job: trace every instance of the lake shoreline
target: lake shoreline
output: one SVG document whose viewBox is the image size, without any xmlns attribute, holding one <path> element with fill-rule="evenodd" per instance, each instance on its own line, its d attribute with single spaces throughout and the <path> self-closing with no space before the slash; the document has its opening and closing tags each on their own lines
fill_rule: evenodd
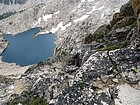
<svg viewBox="0 0 140 105">
<path fill-rule="evenodd" d="M 2 61 L 2 56 L 0 56 L 0 75 L 8 77 L 10 76 L 11 77 L 18 77 L 19 79 L 20 75 L 24 74 L 24 73 L 28 68 L 30 65 L 28 66 L 22 67 L 18 65 L 17 65 L 14 63 L 7 63 Z M 0 33 L 0 42 L 2 46 L 0 46 L 0 53 L 1 55 L 3 51 L 7 48 L 8 44 L 8 42 L 3 39 L 2 33 Z"/>
</svg>

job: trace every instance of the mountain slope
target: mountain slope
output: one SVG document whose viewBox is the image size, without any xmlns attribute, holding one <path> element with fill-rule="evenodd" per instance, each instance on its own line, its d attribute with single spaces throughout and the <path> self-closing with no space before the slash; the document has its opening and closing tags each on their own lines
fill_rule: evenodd
<svg viewBox="0 0 140 105">
<path fill-rule="evenodd" d="M 29 105 L 32 104 L 47 103 L 51 105 L 112 105 L 139 105 L 140 101 L 139 99 L 140 95 L 140 53 L 139 20 L 140 16 L 136 15 L 135 9 L 130 2 L 129 2 L 121 7 L 122 4 L 127 1 L 123 0 L 76 0 L 56 0 L 47 4 L 42 4 L 37 6 L 15 14 L 7 18 L 0 21 L 0 26 L 1 32 L 5 33 L 12 33 L 14 34 L 28 29 L 32 27 L 41 27 L 39 33 L 50 32 L 54 32 L 56 35 L 56 47 L 55 51 L 54 56 L 50 58 L 47 62 L 42 61 L 35 65 L 29 67 L 27 71 L 17 80 L 1 77 L 1 93 L 3 97 L 0 98 L 1 102 L 5 102 L 9 99 L 11 99 L 11 103 L 18 104 L 25 104 Z M 9 22 L 13 22 L 13 23 L 9 25 Z M 5 94 L 4 91 L 9 91 Z M 120 7 L 120 11 L 118 11 Z"/>
<path fill-rule="evenodd" d="M 1 10 L 0 15 L 1 15 L 5 13 L 14 12 L 16 12 L 26 9 L 33 7 L 36 5 L 40 4 L 41 3 L 46 3 L 52 1 L 50 0 L 0 0 L 0 12 Z"/>
</svg>

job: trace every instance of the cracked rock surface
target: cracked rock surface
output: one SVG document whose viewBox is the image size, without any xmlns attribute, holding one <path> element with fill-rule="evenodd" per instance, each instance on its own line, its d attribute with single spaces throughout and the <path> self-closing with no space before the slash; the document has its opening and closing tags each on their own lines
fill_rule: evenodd
<svg viewBox="0 0 140 105">
<path fill-rule="evenodd" d="M 0 95 L 0 104 L 4 105 L 14 103 L 15 105 L 22 104 L 27 104 L 28 105 L 32 103 L 36 104 L 41 103 L 52 105 L 140 105 L 139 95 L 140 97 L 140 48 L 139 25 L 139 16 L 135 15 L 135 11 L 133 11 L 132 5 L 130 1 L 126 4 L 127 0 L 55 0 L 56 1 L 51 1 L 47 4 L 41 4 L 23 11 L 18 12 L 11 16 L 4 19 L 0 20 L 0 29 L 2 33 L 8 33 L 15 34 L 26 30 L 32 27 L 40 27 L 40 31 L 37 33 L 42 33 L 55 32 L 55 41 L 56 47 L 54 56 L 47 61 L 42 61 L 37 64 L 28 67 L 26 71 L 18 78 L 7 78 L 2 76 L 0 79 L 0 88 L 1 86 Z M 122 3 L 124 5 L 121 7 Z M 3 49 L 6 48 L 2 46 Z M 7 93 L 5 94 L 5 90 Z"/>
</svg>

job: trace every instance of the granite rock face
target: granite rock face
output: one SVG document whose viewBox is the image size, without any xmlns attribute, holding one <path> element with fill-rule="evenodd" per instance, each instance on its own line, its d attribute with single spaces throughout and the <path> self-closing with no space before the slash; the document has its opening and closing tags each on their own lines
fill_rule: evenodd
<svg viewBox="0 0 140 105">
<path fill-rule="evenodd" d="M 62 1 L 56 0 L 47 5 L 43 4 L 39 5 L 34 8 L 29 9 L 20 13 L 18 13 L 0 21 L 0 28 L 2 32 L 7 32 L 6 29 L 7 27 L 8 32 L 15 34 L 24 30 L 31 27 L 41 27 L 39 33 L 50 32 L 56 32 L 56 47 L 54 56 L 50 58 L 47 62 L 42 61 L 35 65 L 29 67 L 27 71 L 21 77 L 16 80 L 11 80 L 5 85 L 2 80 L 3 87 L 11 86 L 12 88 L 5 89 L 11 93 L 8 95 L 9 101 L 3 97 L 0 99 L 3 100 L 2 104 L 25 104 L 29 105 L 32 103 L 37 104 L 41 103 L 46 102 L 50 105 L 126 105 L 140 105 L 139 95 L 140 97 L 140 56 L 139 17 L 134 15 L 134 13 L 130 0 L 127 4 L 123 5 L 118 13 L 113 14 L 120 6 L 124 1 L 122 0 L 122 2 L 114 0 L 110 1 L 94 0 L 71 0 L 73 1 L 66 0 Z M 22 17 L 27 16 L 28 23 L 26 23 L 26 28 Z M 5 26 L 7 24 L 13 21 L 13 19 L 18 19 L 18 23 L 14 22 L 13 24 Z M 20 27 L 16 30 L 13 30 L 17 27 Z M 22 22 L 21 26 L 17 25 Z M 31 18 L 35 16 L 35 19 Z M 129 7 L 130 13 L 128 10 Z"/>
<path fill-rule="evenodd" d="M 9 33 L 14 34 L 25 31 L 26 30 L 30 28 L 37 27 L 42 27 L 40 32 L 52 32 L 56 34 L 56 54 L 62 53 L 64 52 L 69 53 L 73 53 L 75 49 L 79 48 L 83 42 L 84 38 L 90 33 L 92 34 L 97 28 L 100 25 L 108 22 L 113 14 L 114 13 L 118 11 L 122 4 L 126 2 L 127 0 L 113 0 L 106 1 L 102 0 L 98 1 L 96 0 L 92 1 L 88 0 L 87 1 L 75 0 L 70 1 L 68 0 L 63 1 L 59 0 L 53 1 L 55 0 L 50 0 L 44 3 L 47 3 L 38 5 L 33 8 L 29 8 L 28 10 L 24 10 L 14 14 L 5 19 L 0 20 L 0 30 L 4 33 Z M 69 43 L 64 43 L 67 42 Z"/>
<path fill-rule="evenodd" d="M 28 0 L 5 0 L 3 1 L 1 0 L 0 3 L 6 5 L 19 4 L 23 4 Z"/>
<path fill-rule="evenodd" d="M 7 14 L 13 12 L 19 12 L 19 11 L 27 9 L 32 7 L 38 4 L 43 3 L 47 3 L 48 1 L 52 1 L 50 0 L 0 0 L 0 12 L 1 10 L 0 15 L 5 14 Z"/>
<path fill-rule="evenodd" d="M 88 0 L 83 1 L 79 0 L 71 0 L 73 1 L 65 0 L 43 0 L 41 4 L 40 5 L 40 1 L 36 0 L 28 0 L 26 3 L 32 7 L 28 9 L 23 9 L 19 12 L 17 11 L 10 13 L 5 14 L 1 17 L 0 18 L 3 20 L 0 20 L 0 31 L 2 36 L 3 34 L 4 33 L 16 35 L 15 34 L 28 30 L 30 28 L 37 27 L 41 27 L 39 33 L 47 33 L 51 32 L 55 33 L 56 36 L 55 41 L 56 46 L 55 51 L 55 55 L 57 55 L 58 60 L 65 62 L 64 60 L 67 56 L 69 58 L 73 54 L 77 52 L 76 50 L 81 47 L 82 43 L 83 43 L 85 38 L 89 33 L 93 33 L 99 26 L 101 24 L 107 23 L 111 17 L 111 15 L 117 11 L 118 11 L 122 4 L 123 4 L 128 0 L 119 0 L 115 1 L 109 0 L 110 1 L 99 0 L 101 1 L 95 0 L 94 1 Z M 37 4 L 35 3 L 39 3 L 39 5 L 38 5 L 33 6 L 29 4 Z M 14 4 L 14 8 L 16 8 Z M 25 6 L 21 6 L 19 7 L 23 7 Z M 6 10 L 2 10 L 0 11 L 4 11 Z"/>
</svg>

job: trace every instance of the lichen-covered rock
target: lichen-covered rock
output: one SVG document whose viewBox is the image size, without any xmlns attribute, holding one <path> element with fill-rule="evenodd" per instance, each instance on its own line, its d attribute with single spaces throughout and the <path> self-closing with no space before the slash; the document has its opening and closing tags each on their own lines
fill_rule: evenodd
<svg viewBox="0 0 140 105">
<path fill-rule="evenodd" d="M 58 100 L 56 105 L 78 105 L 85 104 L 83 105 L 104 104 L 111 105 L 115 104 L 122 105 L 127 102 L 129 104 L 127 105 L 132 105 L 129 103 L 136 103 L 136 105 L 140 102 L 137 97 L 134 98 L 137 98 L 133 100 L 129 100 L 123 97 L 124 94 L 128 97 L 129 93 L 123 93 L 127 90 L 128 88 L 130 92 L 135 92 L 133 93 L 137 95 L 136 96 L 139 96 L 139 91 L 140 90 L 134 89 L 139 87 L 132 88 L 129 84 L 134 85 L 132 84 L 137 84 L 140 80 L 140 71 L 139 64 L 140 66 L 139 59 L 140 53 L 133 49 L 118 49 L 120 50 L 115 50 L 108 52 L 110 53 L 104 52 L 97 52 L 90 56 L 89 58 L 77 72 L 76 74 L 75 81 L 77 81 L 73 84 L 74 85 L 63 90 L 61 94 L 59 95 Z M 123 83 L 128 83 L 125 85 L 119 85 L 117 88 L 116 84 Z M 122 88 L 125 87 L 125 89 Z"/>
<path fill-rule="evenodd" d="M 110 50 L 109 55 L 114 63 L 115 63 L 116 69 L 121 72 L 122 72 L 122 75 L 125 80 L 129 83 L 132 84 L 130 83 L 134 84 L 139 82 L 140 80 L 140 51 L 134 50 L 136 49 L 132 49 L 126 48 L 128 49 L 120 49 L 115 51 L 111 51 Z"/>
<path fill-rule="evenodd" d="M 137 19 L 134 17 L 126 17 L 116 23 L 114 26 L 114 29 L 120 28 L 131 25 L 135 22 L 136 22 Z"/>
<path fill-rule="evenodd" d="M 113 104 L 113 101 L 111 97 L 113 94 L 115 97 L 114 92 L 112 95 L 112 93 L 110 94 L 107 88 L 107 90 L 104 90 L 100 92 L 96 91 L 99 89 L 96 87 L 92 86 L 92 84 L 88 83 L 78 83 L 74 85 L 73 86 L 68 88 L 64 90 L 62 94 L 59 96 L 58 101 L 56 105 L 83 105 L 81 104 L 88 105 L 95 105 L 93 104 L 102 105 L 104 104 L 111 105 Z"/>
<path fill-rule="evenodd" d="M 76 76 L 77 80 L 79 79 L 85 81 L 89 81 L 93 79 L 97 79 L 95 78 L 102 76 L 100 75 L 104 75 L 111 71 L 113 67 L 112 63 L 111 63 L 109 58 L 107 52 L 97 52 L 93 54 L 89 57 L 89 58 L 82 66 L 77 72 Z"/>
<path fill-rule="evenodd" d="M 125 16 L 133 16 L 134 15 L 134 11 L 132 7 L 133 7 L 131 1 L 131 0 L 128 1 L 130 2 L 128 2 L 121 7 L 120 12 L 121 13 Z M 135 0 L 132 0 L 133 1 Z"/>
<path fill-rule="evenodd" d="M 117 23 L 116 22 L 120 21 L 123 17 L 124 19 L 125 14 L 124 16 L 124 13 L 115 13 L 113 16 L 111 22 L 110 20 L 110 25 L 113 26 Z"/>
<path fill-rule="evenodd" d="M 66 3 L 71 4 L 70 7 L 64 6 L 57 17 L 62 21 L 57 20 L 57 18 L 52 18 L 58 22 L 52 24 L 55 26 L 60 26 L 70 22 L 68 17 L 70 16 L 72 21 L 71 25 L 64 30 L 58 30 L 63 27 L 57 27 L 59 28 L 56 33 L 56 42 L 57 46 L 55 50 L 55 55 L 46 62 L 42 61 L 37 64 L 30 67 L 21 77 L 17 82 L 19 81 L 24 84 L 28 83 L 25 90 L 20 94 L 14 94 L 8 98 L 14 100 L 14 104 L 29 104 L 30 100 L 37 99 L 42 99 L 51 105 L 90 105 L 113 105 L 117 104 L 120 105 L 136 103 L 136 105 L 139 105 L 140 101 L 137 97 L 136 100 L 129 100 L 124 97 L 133 98 L 129 93 L 124 94 L 127 96 L 122 96 L 126 90 L 122 88 L 129 89 L 130 93 L 134 93 L 135 95 L 139 97 L 139 90 L 135 90 L 140 88 L 140 52 L 138 48 L 139 44 L 139 18 L 133 16 L 132 11 L 128 12 L 127 8 L 132 7 L 129 5 L 122 8 L 120 13 L 115 14 L 114 19 L 112 25 L 102 25 L 99 28 L 92 24 L 100 24 L 100 16 L 96 15 L 96 12 L 98 13 L 102 12 L 100 10 L 95 11 L 94 10 L 95 14 L 90 14 L 90 13 L 94 11 L 86 11 L 81 9 L 85 7 L 89 9 L 87 10 L 92 10 L 89 5 L 95 5 L 95 1 L 84 1 L 76 0 L 76 4 L 74 0 L 71 1 L 60 1 L 60 6 Z M 76 13 L 85 13 L 89 14 L 88 18 L 82 21 L 77 20 L 77 16 Z M 77 5 L 80 4 L 79 8 L 70 13 L 66 10 L 73 10 L 73 4 Z M 57 2 L 52 2 L 53 6 L 57 7 Z M 65 17 L 65 13 L 69 14 L 66 19 L 61 17 Z M 52 26 L 49 26 L 42 29 L 48 29 L 52 28 Z M 117 1 L 112 1 L 116 4 Z M 109 10 L 105 11 L 108 13 Z M 86 2 L 88 4 L 83 4 Z M 44 7 L 45 9 L 48 7 Z M 61 12 L 63 15 L 61 16 Z M 44 24 L 47 25 L 48 23 Z"/>
<path fill-rule="evenodd" d="M 109 32 L 110 32 L 111 28 L 111 26 L 106 24 L 101 26 L 94 32 L 93 36 L 92 34 L 90 34 L 85 38 L 84 43 L 87 44 L 91 43 L 93 41 L 97 41 L 98 39 L 102 39 L 104 36 L 105 35 Z"/>
<path fill-rule="evenodd" d="M 13 92 L 13 84 L 15 80 L 13 79 L 8 78 L 4 76 L 0 76 L 0 104 L 3 105 L 4 102 L 8 101 L 11 96 Z"/>
</svg>

